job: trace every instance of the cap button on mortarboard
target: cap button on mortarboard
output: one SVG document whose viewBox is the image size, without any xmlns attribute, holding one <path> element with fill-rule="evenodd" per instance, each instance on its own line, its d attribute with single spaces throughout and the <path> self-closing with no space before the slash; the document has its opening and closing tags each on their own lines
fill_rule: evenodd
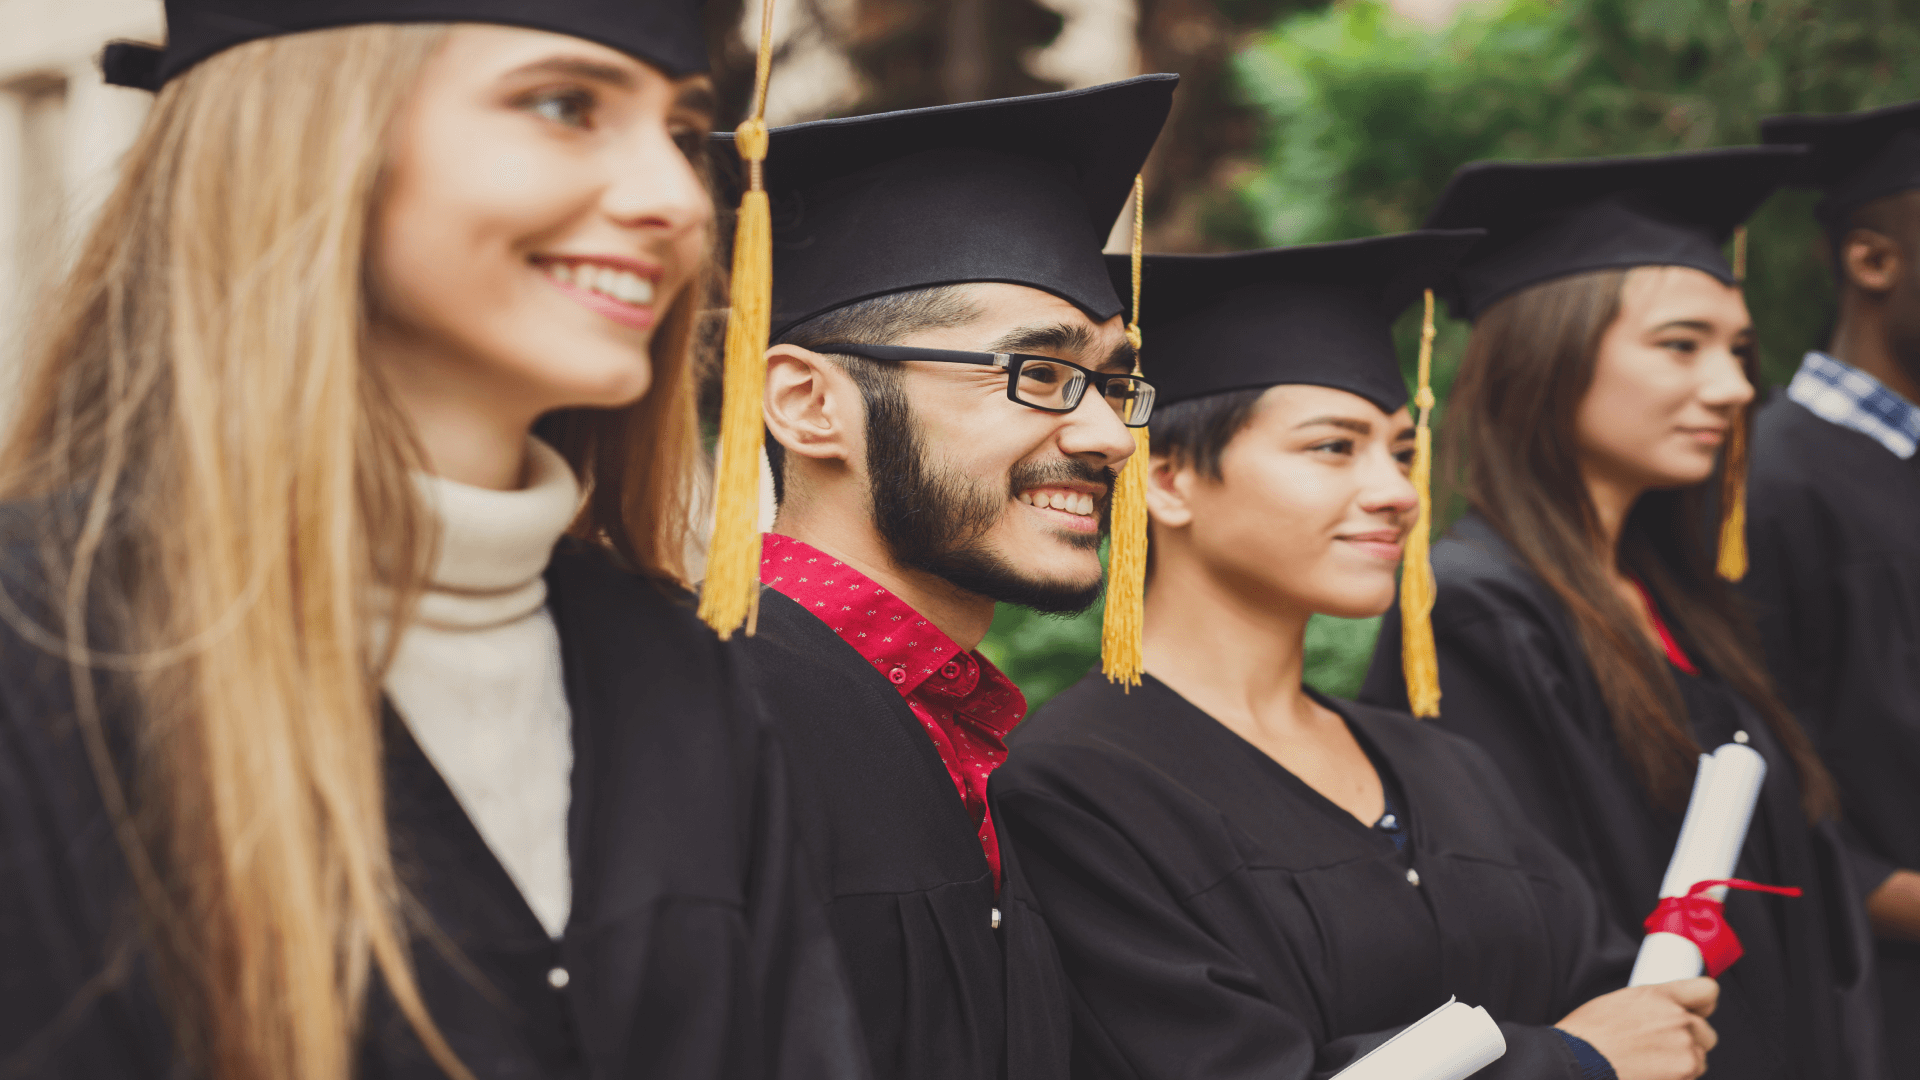
<svg viewBox="0 0 1920 1080">
<path fill-rule="evenodd" d="M 108 44 L 101 55 L 100 65 L 105 82 L 111 85 L 154 91 L 160 88 L 159 70 L 164 55 L 161 50 L 135 42 L 116 41 Z"/>
</svg>

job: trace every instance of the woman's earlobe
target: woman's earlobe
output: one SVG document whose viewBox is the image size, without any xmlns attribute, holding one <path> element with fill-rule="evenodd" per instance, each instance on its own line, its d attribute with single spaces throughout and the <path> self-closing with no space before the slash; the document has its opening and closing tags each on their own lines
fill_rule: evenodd
<svg viewBox="0 0 1920 1080">
<path fill-rule="evenodd" d="M 1150 468 L 1147 477 L 1147 507 L 1151 520 L 1160 525 L 1172 528 L 1184 527 L 1192 521 L 1193 513 L 1187 497 L 1192 470 L 1186 466 L 1176 465 L 1168 458 L 1156 456 L 1149 461 Z"/>
</svg>

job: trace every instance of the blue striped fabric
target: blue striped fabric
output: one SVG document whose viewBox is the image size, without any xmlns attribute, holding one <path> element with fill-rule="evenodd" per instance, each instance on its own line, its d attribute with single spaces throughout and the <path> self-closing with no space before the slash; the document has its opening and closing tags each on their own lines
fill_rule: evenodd
<svg viewBox="0 0 1920 1080">
<path fill-rule="evenodd" d="M 1920 406 L 1906 400 L 1873 377 L 1822 352 L 1809 352 L 1787 389 L 1788 397 L 1817 415 L 1837 425 L 1872 437 L 1901 459 L 1911 459 L 1920 445 Z"/>
</svg>

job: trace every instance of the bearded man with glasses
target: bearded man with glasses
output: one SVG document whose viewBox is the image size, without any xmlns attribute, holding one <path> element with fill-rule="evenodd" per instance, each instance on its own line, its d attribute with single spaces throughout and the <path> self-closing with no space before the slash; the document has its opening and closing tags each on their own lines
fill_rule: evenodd
<svg viewBox="0 0 1920 1080">
<path fill-rule="evenodd" d="M 999 601 L 1062 614 L 1086 610 L 1102 593 L 1101 547 L 1114 480 L 1152 411 L 1153 388 L 1139 377 L 1100 249 L 1170 108 L 1174 76 L 1149 76 L 1086 90 L 796 125 L 773 131 L 765 170 L 774 223 L 773 324 L 764 405 L 779 514 L 763 545 L 760 608 L 747 666 L 791 752 L 810 847 L 832 896 L 832 920 L 878 1076 L 915 1080 L 1029 1080 L 1067 1076 L 1071 1015 L 1054 943 L 987 808 L 987 780 L 1006 754 L 1003 739 L 1026 712 L 1020 690 L 977 651 Z"/>
</svg>

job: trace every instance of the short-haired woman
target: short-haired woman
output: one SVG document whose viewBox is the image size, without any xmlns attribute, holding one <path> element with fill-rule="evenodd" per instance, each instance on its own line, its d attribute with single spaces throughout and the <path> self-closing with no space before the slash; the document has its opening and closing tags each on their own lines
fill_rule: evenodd
<svg viewBox="0 0 1920 1080">
<path fill-rule="evenodd" d="M 1702 750 L 1743 741 L 1766 757 L 1768 776 L 1735 877 L 1805 891 L 1797 898 L 1733 891 L 1724 911 L 1746 954 L 1722 974 L 1711 1075 L 1747 1077 L 1875 1077 L 1873 1011 L 1857 998 L 1870 962 L 1863 916 L 1830 839 L 1833 787 L 1803 733 L 1775 698 L 1731 586 L 1718 575 L 1708 502 L 1722 449 L 1737 445 L 1758 368 L 1751 320 L 1723 243 L 1792 163 L 1792 149 L 1752 147 L 1655 158 L 1531 164 L 1475 163 L 1458 172 L 1432 219 L 1492 230 L 1454 275 L 1451 303 L 1475 323 L 1444 420 L 1449 457 L 1465 460 L 1467 515 L 1434 550 L 1440 726 L 1474 739 L 1500 767 L 1525 812 L 1588 877 L 1614 925 L 1635 935 L 1656 905 Z M 1390 615 L 1363 698 L 1404 705 L 1398 623 Z"/>
<path fill-rule="evenodd" d="M 1579 871 L 1534 831 L 1488 757 L 1463 739 L 1393 711 L 1331 699 L 1302 686 L 1304 634 L 1311 614 L 1375 616 L 1387 606 L 1418 498 L 1407 474 L 1415 438 L 1389 328 L 1394 315 L 1477 236 L 1445 231 L 1226 256 L 1149 257 L 1143 282 L 1147 370 L 1166 400 L 1153 419 L 1148 497 L 1151 545 L 1142 684 L 1129 690 L 1092 673 L 1014 731 L 1010 757 L 992 781 L 995 811 L 1053 931 L 1075 993 L 1075 1077 L 1300 1080 L 1332 1074 L 1456 995 L 1500 1022 L 1507 1054 L 1478 1075 L 1490 1078 L 1685 1080 L 1703 1069 L 1716 986 L 1708 979 L 1623 991 L 1632 944 L 1606 922 Z"/>
</svg>

